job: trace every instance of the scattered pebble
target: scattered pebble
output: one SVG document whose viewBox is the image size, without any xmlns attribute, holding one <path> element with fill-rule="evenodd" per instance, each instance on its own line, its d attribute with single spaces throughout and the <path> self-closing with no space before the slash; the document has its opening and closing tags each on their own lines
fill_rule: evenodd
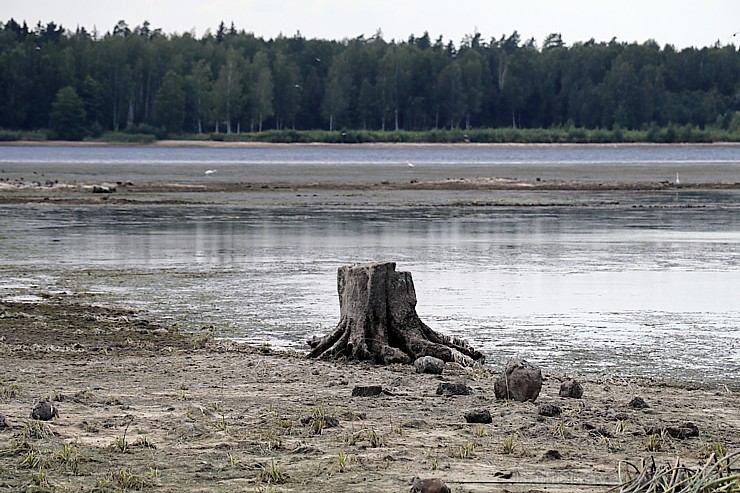
<svg viewBox="0 0 740 493">
<path fill-rule="evenodd" d="M 466 385 L 462 383 L 454 383 L 444 382 L 439 384 L 436 390 L 436 394 L 445 396 L 462 395 L 469 395 L 472 393 L 472 389 Z"/>
<path fill-rule="evenodd" d="M 487 409 L 479 409 L 477 410 L 472 410 L 465 413 L 464 416 L 467 423 L 478 423 L 485 424 L 492 423 L 492 417 L 490 413 Z"/>
<path fill-rule="evenodd" d="M 562 410 L 559 406 L 551 404 L 541 404 L 538 410 L 538 414 L 542 416 L 550 417 L 561 416 Z"/>
<path fill-rule="evenodd" d="M 36 403 L 33 408 L 30 416 L 34 419 L 44 421 L 49 421 L 56 417 L 59 415 L 58 410 L 49 400 L 43 400 Z"/>
<path fill-rule="evenodd" d="M 561 460 L 562 456 L 560 452 L 556 449 L 552 449 L 544 453 L 542 459 L 545 460 Z"/>
<path fill-rule="evenodd" d="M 633 409 L 643 409 L 651 407 L 646 403 L 644 399 L 638 396 L 635 396 L 628 404 L 628 406 Z"/>
<path fill-rule="evenodd" d="M 582 385 L 578 382 L 574 380 L 567 380 L 561 383 L 559 394 L 560 397 L 573 398 L 580 399 L 583 395 L 583 389 Z"/>
<path fill-rule="evenodd" d="M 352 397 L 371 397 L 380 395 L 382 392 L 382 386 L 378 385 L 372 385 L 368 386 L 355 386 L 352 391 Z"/>
<path fill-rule="evenodd" d="M 438 358 L 430 356 L 425 356 L 418 358 L 414 361 L 414 365 L 417 373 L 442 374 L 443 370 L 445 366 L 445 362 Z"/>
<path fill-rule="evenodd" d="M 450 493 L 450 488 L 441 480 L 437 478 L 422 479 L 414 478 L 412 486 L 410 490 L 411 493 Z"/>
<path fill-rule="evenodd" d="M 692 437 L 699 437 L 699 428 L 692 422 L 687 422 L 677 426 L 672 426 L 654 427 L 646 431 L 649 434 L 663 435 L 661 434 L 666 433 L 671 437 L 675 439 L 684 439 Z"/>
</svg>

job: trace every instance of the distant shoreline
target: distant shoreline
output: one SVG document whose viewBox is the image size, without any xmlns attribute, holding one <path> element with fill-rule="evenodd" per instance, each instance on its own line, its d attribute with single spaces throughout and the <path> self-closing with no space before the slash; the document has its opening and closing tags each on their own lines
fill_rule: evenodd
<svg viewBox="0 0 740 493">
<path fill-rule="evenodd" d="M 299 147 L 356 148 L 391 148 L 395 149 L 414 148 L 489 148 L 494 149 L 521 148 L 641 148 L 664 147 L 740 147 L 740 142 L 680 143 L 627 142 L 619 143 L 467 143 L 444 143 L 422 142 L 415 143 L 409 142 L 396 143 L 392 142 L 340 143 L 317 142 L 307 143 L 239 142 L 184 140 L 160 140 L 149 143 L 123 142 L 79 141 L 47 140 L 42 141 L 21 140 L 0 142 L 0 147 L 11 147 L 15 146 L 32 147 L 140 147 L 167 148 L 185 148 L 189 147 L 208 148 L 262 148 Z"/>
</svg>

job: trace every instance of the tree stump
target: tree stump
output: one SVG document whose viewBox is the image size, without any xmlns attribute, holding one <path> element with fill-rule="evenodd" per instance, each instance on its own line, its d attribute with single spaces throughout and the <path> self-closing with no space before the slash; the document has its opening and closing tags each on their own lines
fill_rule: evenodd
<svg viewBox="0 0 740 493">
<path fill-rule="evenodd" d="M 410 272 L 395 272 L 395 262 L 347 265 L 338 268 L 338 289 L 340 308 L 340 320 L 334 331 L 322 337 L 315 337 L 308 343 L 311 348 L 309 357 L 326 359 L 342 357 L 363 360 L 370 360 L 380 364 L 410 363 L 422 356 L 432 356 L 447 362 L 456 362 L 468 366 L 482 358 L 481 353 L 472 348 L 465 340 L 437 333 L 422 322 L 416 312 L 416 295 Z"/>
</svg>

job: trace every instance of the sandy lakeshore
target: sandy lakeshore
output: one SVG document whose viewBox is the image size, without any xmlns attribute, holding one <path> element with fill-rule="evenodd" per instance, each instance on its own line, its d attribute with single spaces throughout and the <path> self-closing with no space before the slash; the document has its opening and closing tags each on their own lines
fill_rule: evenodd
<svg viewBox="0 0 740 493">
<path fill-rule="evenodd" d="M 189 333 L 151 313 L 121 307 L 84 287 L 43 288 L 27 280 L 34 259 L 29 242 L 20 243 L 21 266 L 9 264 L 7 294 L 18 280 L 30 286 L 17 296 L 0 297 L 0 491 L 312 492 L 408 492 L 414 478 L 441 478 L 455 492 L 606 492 L 620 483 L 620 473 L 645 460 L 699 468 L 713 452 L 740 452 L 740 391 L 736 379 L 712 386 L 677 383 L 671 374 L 652 381 L 610 378 L 581 380 L 585 394 L 579 399 L 559 397 L 560 383 L 569 377 L 543 365 L 544 388 L 534 404 L 495 400 L 494 383 L 503 368 L 483 365 L 470 368 L 448 363 L 442 375 L 417 374 L 412 365 L 378 366 L 363 362 L 311 360 L 302 351 L 288 352 L 215 338 L 208 330 Z M 393 179 L 378 179 L 372 166 L 340 180 L 319 165 L 309 181 L 301 168 L 267 166 L 257 174 L 242 176 L 238 164 L 207 177 L 200 162 L 173 167 L 174 177 L 160 165 L 145 180 L 141 167 L 70 165 L 60 167 L 53 163 L 6 163 L 0 171 L 0 205 L 11 218 L 19 209 L 42 213 L 53 208 L 146 211 L 148 207 L 294 207 L 301 210 L 383 209 L 419 207 L 522 210 L 558 207 L 558 211 L 586 208 L 617 216 L 631 210 L 734 210 L 740 185 L 731 166 L 718 167 L 710 163 L 685 165 L 681 184 L 662 177 L 645 177 L 644 166 L 637 166 L 624 178 L 617 166 L 585 166 L 587 181 L 565 166 L 556 170 L 509 167 L 493 176 L 471 165 L 468 170 L 399 165 Z M 46 398 L 59 412 L 50 422 L 31 419 L 33 405 Z M 444 397 L 435 392 L 442 382 L 465 383 L 472 394 Z M 463 416 L 470 410 L 489 410 L 493 423 L 469 425 Z M 379 384 L 383 393 L 373 397 L 352 397 L 353 387 Z M 558 406 L 554 417 L 540 414 L 542 405 Z M 94 267 L 86 264 L 73 275 L 87 278 Z M 203 316 L 193 322 L 207 326 L 218 323 Z M 630 404 L 638 396 L 648 407 Z"/>
<path fill-rule="evenodd" d="M 0 302 L 0 411 L 7 425 L 0 429 L 0 491 L 116 491 L 142 489 L 148 491 L 408 491 L 413 477 L 441 478 L 455 491 L 605 491 L 618 482 L 619 461 L 638 463 L 643 457 L 673 463 L 678 458 L 689 467 L 703 464 L 710 451 L 722 446 L 728 452 L 740 449 L 740 402 L 737 388 L 689 388 L 625 381 L 585 381 L 583 399 L 560 398 L 558 392 L 563 375 L 546 374 L 543 390 L 535 403 L 501 402 L 494 399 L 493 385 L 499 368 L 464 368 L 448 363 L 442 376 L 416 374 L 412 366 L 377 367 L 372 364 L 309 360 L 303 355 L 215 340 L 203 334 L 183 334 L 147 319 L 145 314 L 94 304 L 84 296 L 51 295 L 43 302 Z M 30 411 L 39 399 L 50 399 L 60 415 L 48 423 L 31 420 Z M 441 397 L 434 392 L 440 382 L 464 382 L 474 391 L 468 396 Z M 472 409 L 489 409 L 493 424 L 466 424 L 463 414 Z M 699 437 L 673 438 L 667 430 L 692 422 L 699 429 Z M 360 385 L 381 385 L 384 393 L 375 397 L 351 397 L 353 387 Z M 538 414 L 541 404 L 554 404 L 562 410 L 561 416 L 545 417 Z M 628 404 L 638 395 L 650 406 L 640 410 Z"/>
</svg>

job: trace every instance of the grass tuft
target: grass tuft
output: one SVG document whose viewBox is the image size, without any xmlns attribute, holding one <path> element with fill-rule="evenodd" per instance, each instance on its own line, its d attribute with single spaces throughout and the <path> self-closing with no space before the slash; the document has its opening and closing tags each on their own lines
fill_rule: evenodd
<svg viewBox="0 0 740 493">
<path fill-rule="evenodd" d="M 29 439 L 41 439 L 48 438 L 54 436 L 54 433 L 49 426 L 45 423 L 37 420 L 33 420 L 28 422 L 24 425 L 21 433 L 24 438 Z"/>
<path fill-rule="evenodd" d="M 273 460 L 270 464 L 262 467 L 258 479 L 262 482 L 269 484 L 281 484 L 288 481 L 289 477 L 281 465 Z"/>
<path fill-rule="evenodd" d="M 678 458 L 673 465 L 656 465 L 654 458 L 643 459 L 639 466 L 627 461 L 620 462 L 618 470 L 619 474 L 620 486 L 610 491 L 621 493 L 728 493 L 740 491 L 740 474 L 736 465 L 740 460 L 740 451 L 731 454 L 718 456 L 713 452 L 703 466 L 694 469 L 682 465 Z"/>
</svg>

